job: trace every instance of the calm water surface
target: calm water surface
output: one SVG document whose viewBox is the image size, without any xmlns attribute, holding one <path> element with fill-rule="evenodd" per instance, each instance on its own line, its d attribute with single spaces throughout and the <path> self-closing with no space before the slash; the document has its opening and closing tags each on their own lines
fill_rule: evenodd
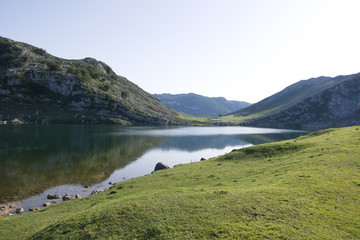
<svg viewBox="0 0 360 240">
<path fill-rule="evenodd" d="M 198 161 L 202 158 L 209 158 L 224 154 L 234 149 L 263 143 L 288 139 L 307 134 L 304 132 L 291 130 L 239 127 L 129 127 L 98 125 L 0 125 L 0 203 L 15 201 L 19 202 L 26 211 L 31 207 L 41 206 L 46 200 L 47 194 L 79 194 L 83 197 L 89 195 L 94 189 L 104 189 L 110 187 L 109 182 L 115 183 L 131 178 L 145 175 L 152 172 L 156 163 L 161 161 L 172 167 L 176 164 L 194 162 Z"/>
</svg>

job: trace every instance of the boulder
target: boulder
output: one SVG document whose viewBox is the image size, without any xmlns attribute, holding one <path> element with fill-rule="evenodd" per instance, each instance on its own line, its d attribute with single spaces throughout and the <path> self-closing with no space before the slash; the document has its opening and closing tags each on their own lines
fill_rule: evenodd
<svg viewBox="0 0 360 240">
<path fill-rule="evenodd" d="M 59 199 L 62 197 L 58 194 L 48 194 L 47 197 L 47 199 Z"/>
<path fill-rule="evenodd" d="M 95 189 L 97 190 L 93 190 L 91 193 L 91 195 L 99 193 L 105 191 L 101 189 Z"/>
<path fill-rule="evenodd" d="M 76 194 L 75 197 L 76 199 L 80 199 L 82 197 L 78 194 Z"/>
<path fill-rule="evenodd" d="M 36 211 L 40 209 L 40 207 L 33 207 L 28 210 L 30 211 Z"/>
<path fill-rule="evenodd" d="M 75 196 L 71 194 L 65 194 L 62 199 L 64 201 L 72 200 L 75 199 Z"/>
<path fill-rule="evenodd" d="M 44 205 L 42 206 L 46 207 L 52 204 L 50 202 L 46 202 L 42 204 Z"/>
<path fill-rule="evenodd" d="M 167 165 L 161 162 L 158 162 L 155 167 L 154 171 L 162 170 L 164 169 L 168 169 L 171 168 Z"/>
<path fill-rule="evenodd" d="M 16 213 L 23 213 L 24 211 L 24 209 L 22 208 L 17 208 L 16 211 Z"/>
</svg>

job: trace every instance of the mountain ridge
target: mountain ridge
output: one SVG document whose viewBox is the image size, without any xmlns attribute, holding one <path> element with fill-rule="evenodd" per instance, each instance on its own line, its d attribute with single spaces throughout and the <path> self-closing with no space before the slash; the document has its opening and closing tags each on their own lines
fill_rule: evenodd
<svg viewBox="0 0 360 240">
<path fill-rule="evenodd" d="M 228 100 L 223 97 L 208 97 L 193 93 L 181 94 L 175 94 L 165 93 L 163 94 L 152 94 L 156 97 L 164 104 L 170 108 L 182 113 L 193 116 L 202 117 L 214 116 L 225 115 L 245 107 L 251 104 L 243 101 Z"/>
</svg>

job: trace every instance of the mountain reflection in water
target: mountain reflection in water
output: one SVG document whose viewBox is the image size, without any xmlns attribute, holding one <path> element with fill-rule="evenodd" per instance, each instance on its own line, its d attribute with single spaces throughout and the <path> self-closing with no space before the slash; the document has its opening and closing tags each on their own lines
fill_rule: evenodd
<svg viewBox="0 0 360 240">
<path fill-rule="evenodd" d="M 67 186 L 71 184 L 78 185 L 93 185 L 108 180 L 111 175 L 114 180 L 119 180 L 119 176 L 112 176 L 117 174 L 126 172 L 127 177 L 134 177 L 150 173 L 156 162 L 170 156 L 163 153 L 181 157 L 184 152 L 188 154 L 196 153 L 196 157 L 216 153 L 212 150 L 217 149 L 216 154 L 223 154 L 225 148 L 239 148 L 243 146 L 252 145 L 292 138 L 306 133 L 271 129 L 235 127 L 191 127 L 179 128 L 129 127 L 98 125 L 0 125 L 0 203 L 19 200 L 42 193 L 47 189 L 61 185 Z M 168 162 L 169 165 L 189 162 L 189 159 L 178 159 Z"/>
</svg>

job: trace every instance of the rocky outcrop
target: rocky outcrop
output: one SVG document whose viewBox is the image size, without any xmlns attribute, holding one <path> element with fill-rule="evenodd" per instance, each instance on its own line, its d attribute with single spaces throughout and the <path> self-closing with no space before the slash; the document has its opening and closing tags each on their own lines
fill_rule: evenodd
<svg viewBox="0 0 360 240">
<path fill-rule="evenodd" d="M 108 65 L 95 59 L 87 58 L 80 60 L 68 60 L 58 58 L 47 53 L 43 50 L 27 44 L 0 37 L 0 122 L 7 122 L 16 118 L 23 122 L 38 123 L 106 123 L 129 124 L 163 124 L 180 123 L 176 112 L 168 108 L 157 99 L 123 77 L 116 75 Z"/>
</svg>

